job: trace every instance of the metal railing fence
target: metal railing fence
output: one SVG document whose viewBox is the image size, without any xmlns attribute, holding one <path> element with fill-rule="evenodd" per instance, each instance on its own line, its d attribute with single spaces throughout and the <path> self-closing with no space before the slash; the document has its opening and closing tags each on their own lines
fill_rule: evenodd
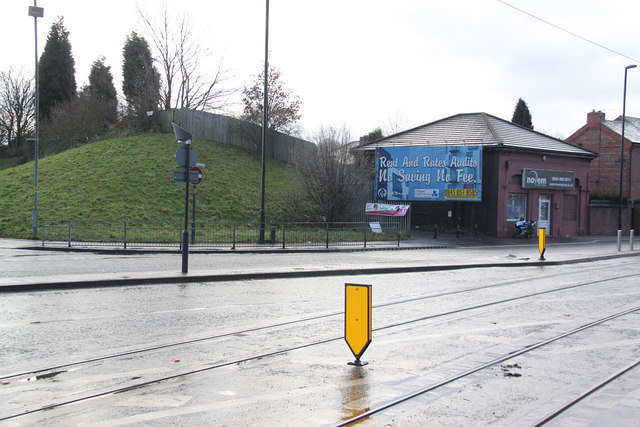
<svg viewBox="0 0 640 427">
<path fill-rule="evenodd" d="M 285 249 L 289 247 L 318 247 L 343 246 L 400 245 L 400 241 L 405 235 L 402 225 L 398 222 L 374 223 L 373 227 L 370 222 L 310 223 L 282 223 L 265 225 L 263 242 L 260 241 L 260 224 L 250 223 L 197 222 L 189 224 L 190 246 L 199 247 L 228 247 L 232 249 L 239 247 L 268 247 Z M 103 221 L 56 219 L 43 219 L 41 228 L 42 236 L 42 245 L 91 246 L 118 246 L 124 249 L 138 247 L 181 247 L 181 241 L 184 224 L 180 221 L 167 222 L 130 220 L 114 221 Z"/>
</svg>

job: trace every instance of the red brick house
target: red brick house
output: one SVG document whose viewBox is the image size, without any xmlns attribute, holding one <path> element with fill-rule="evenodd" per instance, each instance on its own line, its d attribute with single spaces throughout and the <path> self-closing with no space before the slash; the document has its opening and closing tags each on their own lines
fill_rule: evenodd
<svg viewBox="0 0 640 427">
<path fill-rule="evenodd" d="M 620 161 L 622 120 L 621 116 L 614 120 L 605 120 L 605 113 L 593 111 L 587 114 L 587 124 L 567 138 L 566 142 L 593 152 L 598 153 L 598 157 L 591 162 L 591 168 L 589 188 L 592 194 L 605 195 L 618 195 L 620 190 Z M 625 130 L 622 196 L 634 201 L 640 201 L 640 118 L 625 116 Z"/>
</svg>

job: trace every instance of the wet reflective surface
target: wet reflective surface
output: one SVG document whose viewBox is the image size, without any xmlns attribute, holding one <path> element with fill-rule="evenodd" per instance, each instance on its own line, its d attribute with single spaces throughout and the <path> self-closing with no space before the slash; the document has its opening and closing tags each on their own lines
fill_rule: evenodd
<svg viewBox="0 0 640 427">
<path fill-rule="evenodd" d="M 129 425 L 200 425 L 204 424 L 253 425 L 334 425 L 430 384 L 537 341 L 640 303 L 640 291 L 637 286 L 640 269 L 635 258 L 553 267 L 472 269 L 455 271 L 277 280 L 258 280 L 2 294 L 0 358 L 1 375 L 26 374 L 4 379 L 0 391 L 0 417 L 103 393 L 102 397 L 6 420 L 7 425 Z M 519 358 L 502 363 L 369 418 L 364 425 L 399 425 L 422 424 L 428 419 L 430 425 L 530 425 L 565 396 L 575 394 L 588 378 L 592 382 L 639 358 L 640 314 L 634 313 Z M 362 358 L 370 363 L 362 368 L 346 365 L 353 357 L 344 340 L 344 282 L 373 284 L 373 341 Z M 375 253 L 367 263 L 416 262 L 429 253 L 411 250 L 403 258 Z M 113 394 L 108 392 L 146 383 L 146 385 Z M 501 259 L 515 254 L 494 252 Z M 84 363 L 67 364 L 117 354 Z M 30 372 L 43 367 L 53 368 L 42 372 Z M 330 262 L 352 262 L 350 257 Z"/>
</svg>

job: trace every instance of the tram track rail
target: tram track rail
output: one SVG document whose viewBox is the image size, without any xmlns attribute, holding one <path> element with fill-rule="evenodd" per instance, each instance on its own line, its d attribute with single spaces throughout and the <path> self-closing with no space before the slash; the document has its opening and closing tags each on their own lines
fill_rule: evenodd
<svg viewBox="0 0 640 427">
<path fill-rule="evenodd" d="M 611 383 L 621 377 L 640 366 L 640 360 L 639 360 L 621 370 L 580 395 L 576 398 L 571 400 L 561 407 L 543 419 L 537 422 L 534 426 L 538 427 L 543 426 L 574 406 Z"/>
<path fill-rule="evenodd" d="M 471 375 L 478 372 L 550 344 L 562 339 L 584 331 L 607 322 L 635 312 L 640 311 L 640 305 L 596 320 L 568 331 L 502 355 L 485 363 L 464 371 L 438 382 L 429 385 L 404 395 L 395 399 L 390 402 L 380 405 L 357 416 L 351 418 L 335 425 L 335 427 L 341 427 L 348 426 L 403 403 L 429 392 Z M 614 376 L 589 393 L 589 394 L 609 383 L 623 374 L 619 373 Z M 628 371 L 640 363 L 639 362 L 624 370 L 623 373 Z M 572 402 L 567 408 L 578 402 L 580 398 Z M 541 425 L 554 417 L 550 418 L 543 420 Z M 562 412 L 558 411 L 554 416 Z"/>
<path fill-rule="evenodd" d="M 336 316 L 344 315 L 344 311 L 335 311 L 329 313 L 297 319 L 285 322 L 279 322 L 267 325 L 233 331 L 221 334 L 217 334 L 170 343 L 155 345 L 143 348 L 109 354 L 72 362 L 13 373 L 0 374 L 0 381 L 68 368 L 81 365 L 87 364 L 170 348 L 229 337 L 236 335 L 250 333 L 308 322 Z M 640 273 L 637 273 L 575 284 L 487 303 L 410 320 L 402 323 L 384 326 L 374 329 L 374 331 L 387 329 L 424 320 L 460 313 L 466 311 L 513 301 L 549 293 L 562 291 L 601 283 L 610 280 L 622 279 L 635 276 L 640 276 Z M 495 284 L 465 288 L 453 291 L 441 292 L 424 295 L 387 302 L 374 305 L 372 309 L 375 309 L 447 296 L 459 295 L 465 293 L 507 286 L 530 281 L 530 277 Z M 564 274 L 563 273 L 546 275 L 535 279 L 539 280 Z"/>
<path fill-rule="evenodd" d="M 1 417 L 0 421 L 6 420 L 54 408 L 113 394 L 126 392 L 174 379 L 196 374 L 224 367 L 247 362 L 328 343 L 344 339 L 343 336 L 338 336 L 301 344 L 245 357 L 170 375 L 122 387 L 112 388 L 76 398 L 48 404 L 40 407 Z M 376 328 L 373 331 L 378 331 L 443 317 L 538 296 L 601 283 L 638 276 L 640 273 L 634 273 L 597 280 L 588 281 L 504 299 L 492 301 L 403 321 Z M 233 331 L 219 336 L 202 338 L 145 349 L 77 362 L 73 364 L 89 363 L 110 358 L 172 346 L 187 344 L 210 339 L 239 334 L 244 331 Z M 343 314 L 343 312 L 337 312 L 255 328 L 249 328 L 247 332 L 293 324 L 305 321 Z M 405 303 L 437 296 L 436 295 L 428 295 L 381 304 L 376 307 Z M 472 291 L 476 288 L 436 294 L 440 296 Z M 37 371 L 42 372 L 63 368 L 72 364 L 66 364 Z M 640 306 L 617 315 L 617 317 L 639 310 Z M 13 374 L 11 378 L 36 373 L 31 371 L 18 374 Z M 568 336 L 578 332 L 577 328 L 563 335 Z M 521 353 L 516 354 L 512 352 L 504 361 Z M 609 316 L 598 324 L 616 317 Z M 555 337 L 547 341 L 552 342 L 561 338 Z M 491 366 L 502 361 L 495 359 Z M 587 325 L 595 326 L 597 323 L 593 322 Z M 517 351 L 525 352 L 526 348 Z M 476 287 L 485 288 L 489 286 Z M 4 375 L 3 379 L 9 377 Z M 582 330 L 587 328 L 582 326 Z M 536 344 L 536 348 L 541 346 Z"/>
</svg>

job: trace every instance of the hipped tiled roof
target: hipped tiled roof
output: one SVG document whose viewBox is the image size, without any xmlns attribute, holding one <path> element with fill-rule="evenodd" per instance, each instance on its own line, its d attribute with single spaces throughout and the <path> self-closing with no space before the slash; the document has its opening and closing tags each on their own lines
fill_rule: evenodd
<svg viewBox="0 0 640 427">
<path fill-rule="evenodd" d="M 378 147 L 401 146 L 436 146 L 459 145 L 476 145 L 526 151 L 534 151 L 584 157 L 595 157 L 594 153 L 569 144 L 563 141 L 541 133 L 520 126 L 485 113 L 469 113 L 456 115 L 427 124 L 374 141 L 360 147 L 361 150 L 368 150 Z"/>
</svg>

